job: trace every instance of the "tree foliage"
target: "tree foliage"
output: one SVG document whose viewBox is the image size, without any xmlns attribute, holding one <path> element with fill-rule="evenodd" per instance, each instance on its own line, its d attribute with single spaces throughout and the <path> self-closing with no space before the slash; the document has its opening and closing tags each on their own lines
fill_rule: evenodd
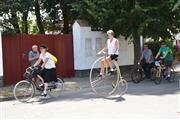
<svg viewBox="0 0 180 120">
<path fill-rule="evenodd" d="M 80 19 L 84 19 L 88 20 L 95 29 L 101 29 L 105 31 L 109 29 L 113 29 L 117 34 L 118 35 L 123 35 L 127 37 L 131 36 L 136 39 L 138 39 L 140 35 L 142 35 L 146 37 L 151 37 L 157 39 L 160 37 L 164 39 L 172 37 L 172 33 L 176 33 L 179 32 L 180 24 L 180 0 L 125 0 L 102 0 L 104 1 L 98 0 L 81 0 L 73 4 L 73 11 L 75 11 Z"/>
<path fill-rule="evenodd" d="M 16 33 L 23 33 L 27 34 L 35 32 L 42 34 L 45 34 L 45 32 L 52 33 L 66 33 L 64 34 L 70 33 L 71 29 L 70 30 L 73 21 L 75 17 L 74 16 L 71 11 L 71 6 L 68 5 L 75 1 L 76 0 L 1 0 L 0 3 L 0 16 L 2 16 L 3 20 L 0 27 L 3 28 L 3 31 L 11 32 Z M 38 31 L 36 30 L 38 27 Z"/>
<path fill-rule="evenodd" d="M 145 37 L 150 37 L 156 40 L 159 40 L 159 38 L 164 39 L 172 38 L 176 33 L 180 32 L 180 0 L 79 0 L 72 5 L 73 7 L 72 11 L 73 10 L 77 15 L 79 19 L 84 19 L 90 22 L 90 23 L 95 30 L 100 30 L 107 31 L 108 29 L 112 29 L 116 32 L 116 36 L 122 35 L 126 37 L 131 37 L 133 40 L 135 47 L 135 58 L 139 59 L 140 43 L 139 37 L 142 35 Z"/>
</svg>

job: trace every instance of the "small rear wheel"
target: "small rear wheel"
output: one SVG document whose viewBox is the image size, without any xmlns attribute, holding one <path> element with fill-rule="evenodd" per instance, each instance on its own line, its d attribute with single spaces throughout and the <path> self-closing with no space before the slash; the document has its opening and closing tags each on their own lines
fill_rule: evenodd
<svg viewBox="0 0 180 120">
<path fill-rule="evenodd" d="M 117 88 L 119 92 L 120 97 L 121 96 L 123 95 L 127 92 L 128 86 L 128 84 L 126 80 L 122 79 L 119 81 L 118 88 Z"/>
<path fill-rule="evenodd" d="M 15 85 L 15 86 L 13 91 L 15 99 L 21 102 L 27 102 L 34 96 L 35 92 L 35 88 L 32 82 L 31 82 L 27 80 L 23 80 L 19 82 Z"/>
</svg>

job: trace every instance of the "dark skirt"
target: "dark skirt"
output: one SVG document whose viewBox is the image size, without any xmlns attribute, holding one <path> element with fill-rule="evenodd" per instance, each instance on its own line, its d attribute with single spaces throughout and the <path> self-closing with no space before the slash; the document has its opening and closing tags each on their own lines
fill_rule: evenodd
<svg viewBox="0 0 180 120">
<path fill-rule="evenodd" d="M 57 77 L 55 68 L 51 68 L 53 69 L 43 69 L 42 73 L 41 74 L 42 78 L 43 78 L 45 83 L 53 81 L 57 82 Z"/>
</svg>

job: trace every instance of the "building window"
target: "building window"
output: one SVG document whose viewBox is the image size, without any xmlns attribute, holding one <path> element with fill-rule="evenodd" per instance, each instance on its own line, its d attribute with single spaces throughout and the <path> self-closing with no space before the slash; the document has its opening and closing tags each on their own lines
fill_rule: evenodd
<svg viewBox="0 0 180 120">
<path fill-rule="evenodd" d="M 92 39 L 90 38 L 86 38 L 85 41 L 85 56 L 88 57 L 92 56 Z"/>
<path fill-rule="evenodd" d="M 96 38 L 96 53 L 98 53 L 101 49 L 102 51 L 103 45 L 103 43 L 102 38 Z"/>
</svg>

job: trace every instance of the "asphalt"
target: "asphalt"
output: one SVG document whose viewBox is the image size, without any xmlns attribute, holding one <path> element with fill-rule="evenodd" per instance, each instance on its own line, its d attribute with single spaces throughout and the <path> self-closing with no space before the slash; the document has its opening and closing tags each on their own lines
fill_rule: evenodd
<svg viewBox="0 0 180 120">
<path fill-rule="evenodd" d="M 135 119 L 179 119 L 180 117 L 179 97 L 180 93 L 179 88 L 179 81 L 180 75 L 179 73 L 175 82 L 171 83 L 164 81 L 159 85 L 155 85 L 152 81 L 148 80 L 144 80 L 138 84 L 135 84 L 129 81 L 129 86 L 126 94 L 120 97 L 116 97 L 107 99 L 97 96 L 91 89 L 90 87 L 84 86 L 80 88 L 73 91 L 64 91 L 59 97 L 55 98 L 46 98 L 36 97 L 27 103 L 20 103 L 14 100 L 1 102 L 1 120 L 12 119 L 128 119 L 126 118 Z"/>
<path fill-rule="evenodd" d="M 71 78 L 66 78 L 64 79 L 65 83 L 64 86 L 65 84 L 64 89 L 65 87 L 64 92 L 73 92 L 85 89 L 91 89 L 90 83 L 89 81 L 89 77 L 75 77 Z M 8 89 L 8 93 L 10 90 L 10 94 L 8 95 L 1 95 L 0 93 L 0 102 L 5 101 L 14 100 L 14 97 L 12 93 L 13 91 L 13 85 L 11 86 L 9 86 L 5 88 L 6 89 Z M 179 80 L 180 82 L 180 76 L 179 78 L 180 70 L 180 63 L 178 64 L 176 64 L 175 68 L 176 76 L 176 80 Z M 126 80 L 130 83 L 131 83 L 130 79 L 125 77 L 125 81 Z M 1 91 L 4 90 L 3 88 L 0 88 Z M 147 81 L 149 80 L 144 80 Z"/>
</svg>

